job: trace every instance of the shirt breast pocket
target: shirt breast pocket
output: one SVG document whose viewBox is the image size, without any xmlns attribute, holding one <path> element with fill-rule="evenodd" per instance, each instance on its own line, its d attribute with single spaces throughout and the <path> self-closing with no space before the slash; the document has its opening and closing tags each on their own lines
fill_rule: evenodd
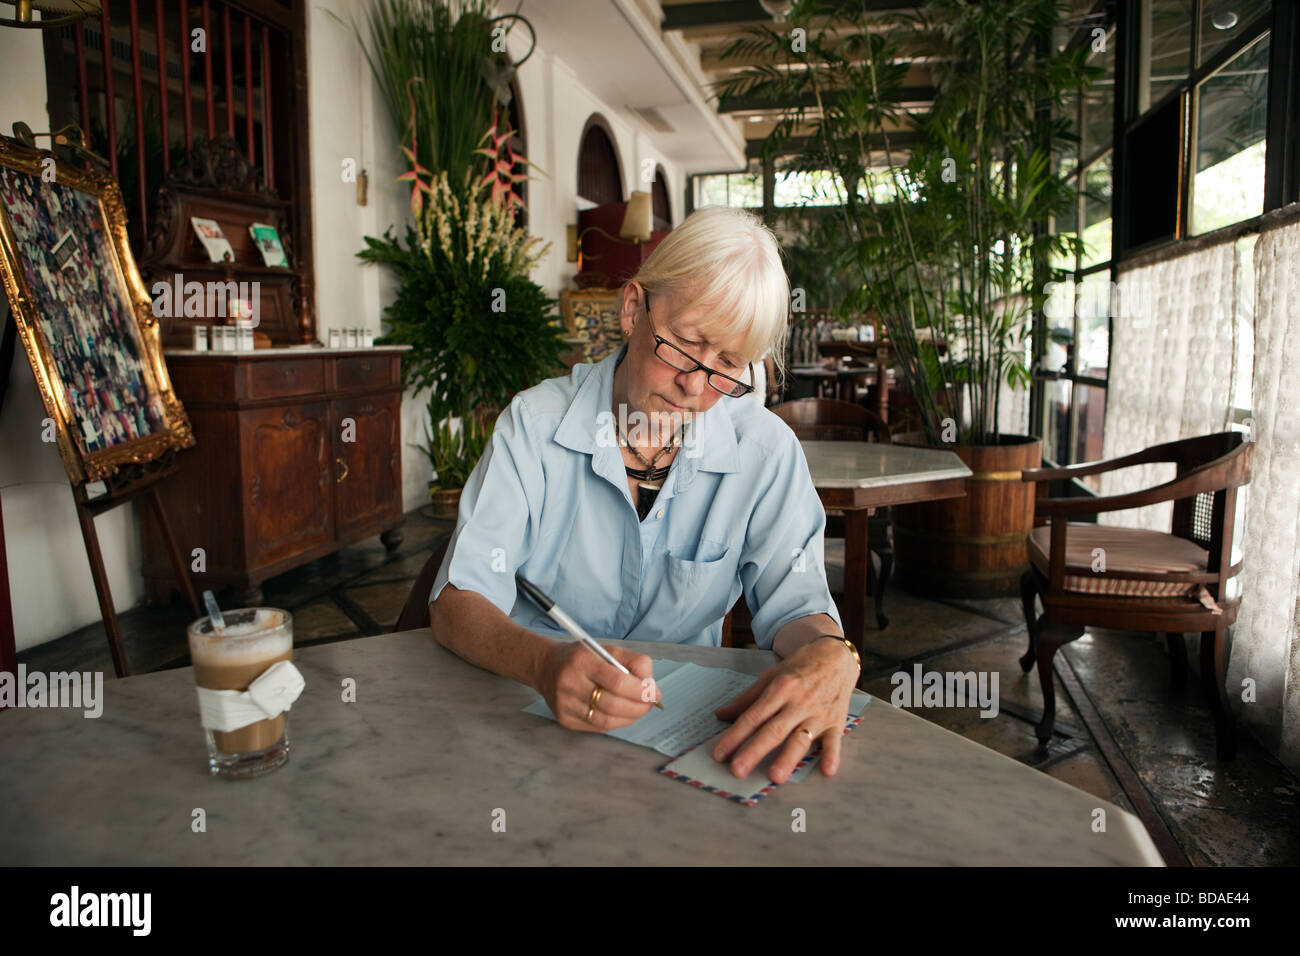
<svg viewBox="0 0 1300 956">
<path fill-rule="evenodd" d="M 695 634 L 722 619 L 729 609 L 728 601 L 737 572 L 737 549 L 722 542 L 702 539 L 694 549 L 672 548 L 666 553 L 665 596 L 671 603 L 676 630 L 683 634 Z"/>
</svg>

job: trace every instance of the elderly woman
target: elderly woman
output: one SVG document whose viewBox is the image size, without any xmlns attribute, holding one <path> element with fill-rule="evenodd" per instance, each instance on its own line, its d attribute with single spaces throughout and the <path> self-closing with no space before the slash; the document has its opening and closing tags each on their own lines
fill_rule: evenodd
<svg viewBox="0 0 1300 956">
<path fill-rule="evenodd" d="M 741 778 L 779 747 L 768 773 L 773 781 L 784 782 L 815 740 L 823 741 L 822 771 L 836 774 L 849 699 L 861 670 L 856 649 L 844 637 L 822 566 L 825 517 L 794 433 L 754 396 L 754 364 L 766 352 L 782 356 L 790 291 L 773 234 L 744 210 L 711 207 L 696 211 L 664 240 L 622 290 L 621 326 L 628 341 L 618 352 L 518 394 L 498 419 L 490 445 L 463 489 L 457 526 L 429 599 L 434 639 L 470 662 L 531 686 L 541 693 L 560 724 L 573 730 L 601 732 L 632 724 L 653 706 L 651 659 L 613 643 L 604 645 L 635 676 L 626 676 L 566 635 L 515 586 L 518 570 L 596 638 L 720 646 L 722 620 L 743 589 L 757 644 L 781 658 L 745 692 L 716 712 L 719 719 L 735 721 L 713 753 Z"/>
</svg>

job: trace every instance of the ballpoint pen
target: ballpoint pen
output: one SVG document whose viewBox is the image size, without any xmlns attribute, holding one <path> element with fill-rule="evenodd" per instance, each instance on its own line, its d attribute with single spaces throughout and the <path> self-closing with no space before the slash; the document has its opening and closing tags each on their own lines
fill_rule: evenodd
<svg viewBox="0 0 1300 956">
<path fill-rule="evenodd" d="M 582 644 L 624 674 L 632 676 L 625 666 L 611 655 L 582 629 L 580 625 L 561 609 L 550 598 L 517 571 L 515 577 L 522 591 L 555 621 Z M 665 709 L 660 701 L 655 701 L 653 705 L 661 710 Z"/>
</svg>

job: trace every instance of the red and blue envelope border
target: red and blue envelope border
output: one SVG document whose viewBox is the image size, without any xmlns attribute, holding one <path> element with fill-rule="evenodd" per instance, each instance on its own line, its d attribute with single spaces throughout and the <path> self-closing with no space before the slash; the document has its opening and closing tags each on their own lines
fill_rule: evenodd
<svg viewBox="0 0 1300 956">
<path fill-rule="evenodd" d="M 780 784 L 770 783 L 753 796 L 745 796 L 714 787 L 681 773 L 668 769 L 668 763 L 657 769 L 661 774 L 688 784 L 698 789 L 707 791 L 750 807 L 755 806 L 760 799 L 773 791 Z M 794 772 L 800 770 L 821 753 L 820 741 L 797 764 Z M 862 721 L 863 715 L 851 715 L 847 718 L 843 733 L 846 735 Z M 672 760 L 676 760 L 700 746 L 698 743 Z"/>
</svg>

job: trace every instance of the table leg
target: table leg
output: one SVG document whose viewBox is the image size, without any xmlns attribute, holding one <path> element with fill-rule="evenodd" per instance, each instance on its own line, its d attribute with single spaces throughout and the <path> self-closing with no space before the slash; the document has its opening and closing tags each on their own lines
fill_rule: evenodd
<svg viewBox="0 0 1300 956">
<path fill-rule="evenodd" d="M 844 592 L 840 609 L 846 635 L 862 653 L 864 634 L 868 572 L 870 557 L 868 542 L 868 525 L 869 509 L 844 510 L 845 543 Z"/>
</svg>

